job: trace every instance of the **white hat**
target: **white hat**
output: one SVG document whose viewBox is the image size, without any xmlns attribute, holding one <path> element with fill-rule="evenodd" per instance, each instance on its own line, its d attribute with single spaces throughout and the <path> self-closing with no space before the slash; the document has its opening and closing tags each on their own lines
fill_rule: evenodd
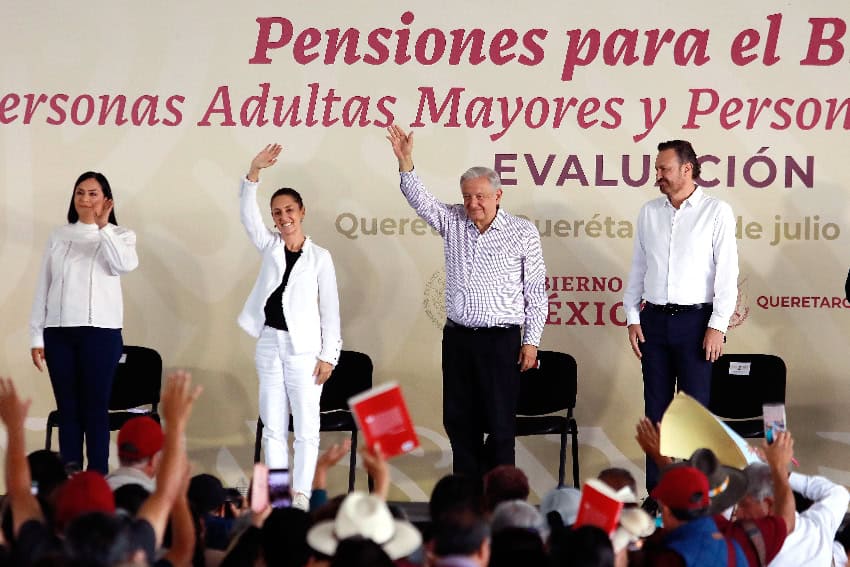
<svg viewBox="0 0 850 567">
<path fill-rule="evenodd" d="M 639 539 L 647 537 L 655 531 L 655 524 L 653 518 L 643 510 L 639 508 L 624 508 L 621 512 L 618 525 L 611 537 L 612 546 L 615 552 L 618 552 L 631 543 L 635 542 Z"/>
<path fill-rule="evenodd" d="M 411 523 L 394 519 L 384 501 L 378 497 L 362 492 L 356 491 L 347 495 L 340 507 L 334 520 L 323 521 L 312 527 L 307 534 L 307 542 L 312 549 L 329 556 L 333 556 L 340 541 L 352 537 L 368 538 L 381 546 L 390 558 L 395 560 L 412 554 L 423 543 L 419 532 Z"/>
</svg>

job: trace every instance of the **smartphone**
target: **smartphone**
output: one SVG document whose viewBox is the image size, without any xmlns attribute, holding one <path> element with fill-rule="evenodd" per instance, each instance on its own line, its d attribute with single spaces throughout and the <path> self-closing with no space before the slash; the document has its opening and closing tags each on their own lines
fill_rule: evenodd
<svg viewBox="0 0 850 567">
<path fill-rule="evenodd" d="M 258 514 L 264 511 L 269 506 L 269 469 L 264 463 L 255 463 L 251 483 L 251 489 L 250 506 L 252 511 Z"/>
<path fill-rule="evenodd" d="M 775 440 L 775 434 L 787 430 L 785 405 L 780 403 L 763 404 L 763 412 L 765 439 L 769 445 Z"/>
<path fill-rule="evenodd" d="M 273 508 L 283 508 L 290 507 L 292 503 L 291 487 L 290 482 L 290 473 L 288 469 L 270 469 L 268 472 L 268 499 Z"/>
</svg>

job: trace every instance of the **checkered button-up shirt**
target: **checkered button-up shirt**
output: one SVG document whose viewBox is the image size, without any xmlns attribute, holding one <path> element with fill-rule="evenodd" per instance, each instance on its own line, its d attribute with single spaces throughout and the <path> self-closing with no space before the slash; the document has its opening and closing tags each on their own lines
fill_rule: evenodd
<svg viewBox="0 0 850 567">
<path fill-rule="evenodd" d="M 539 345 L 548 310 L 545 288 L 545 270 L 539 233 L 533 223 L 506 213 L 500 208 L 495 219 L 485 232 L 481 233 L 467 216 L 463 205 L 442 203 L 427 191 L 416 172 L 401 172 L 400 189 L 416 213 L 443 236 L 446 268 L 446 309 L 448 318 L 459 324 L 470 327 L 486 327 L 512 325 L 523 325 L 523 344 Z"/>
</svg>

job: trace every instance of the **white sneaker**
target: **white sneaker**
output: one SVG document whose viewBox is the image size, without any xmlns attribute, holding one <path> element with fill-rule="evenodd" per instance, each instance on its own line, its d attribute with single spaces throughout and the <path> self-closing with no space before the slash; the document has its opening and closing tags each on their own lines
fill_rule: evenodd
<svg viewBox="0 0 850 567">
<path fill-rule="evenodd" d="M 294 494 L 292 502 L 292 507 L 308 512 L 310 507 L 310 501 L 308 497 L 303 493 L 298 492 Z"/>
</svg>

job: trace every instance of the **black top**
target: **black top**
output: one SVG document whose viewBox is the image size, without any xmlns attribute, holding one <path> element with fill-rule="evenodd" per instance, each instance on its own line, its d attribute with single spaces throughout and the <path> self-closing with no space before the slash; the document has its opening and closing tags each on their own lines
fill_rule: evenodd
<svg viewBox="0 0 850 567">
<path fill-rule="evenodd" d="M 281 283 L 268 297 L 264 308 L 265 316 L 265 325 L 279 330 L 288 331 L 288 327 L 285 318 L 282 307 L 282 296 L 288 282 L 290 274 L 295 263 L 301 255 L 301 250 L 293 252 L 284 247 L 286 266 Z"/>
</svg>

